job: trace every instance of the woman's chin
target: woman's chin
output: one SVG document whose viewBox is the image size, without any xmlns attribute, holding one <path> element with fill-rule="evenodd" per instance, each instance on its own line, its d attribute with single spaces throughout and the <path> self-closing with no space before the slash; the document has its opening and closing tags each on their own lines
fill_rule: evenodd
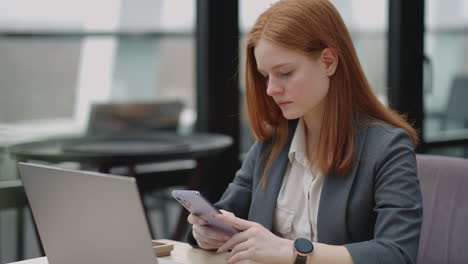
<svg viewBox="0 0 468 264">
<path fill-rule="evenodd" d="M 293 120 L 297 119 L 301 117 L 301 115 L 297 113 L 292 113 L 283 111 L 282 113 L 285 119 L 286 118 L 288 120 Z"/>
</svg>

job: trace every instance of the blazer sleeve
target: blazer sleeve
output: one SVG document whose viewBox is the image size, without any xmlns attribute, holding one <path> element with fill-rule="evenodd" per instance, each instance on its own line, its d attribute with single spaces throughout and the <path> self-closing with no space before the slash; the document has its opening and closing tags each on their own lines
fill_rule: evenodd
<svg viewBox="0 0 468 264">
<path fill-rule="evenodd" d="M 410 136 L 402 129 L 391 129 L 387 140 L 383 139 L 381 144 L 377 144 L 381 154 L 375 165 L 374 188 L 374 211 L 376 218 L 374 230 L 374 238 L 368 241 L 348 244 L 345 245 L 352 257 L 355 264 L 365 263 L 394 264 L 404 264 L 416 263 L 422 219 L 422 198 L 417 173 L 416 158 Z"/>
<path fill-rule="evenodd" d="M 254 172 L 260 156 L 262 142 L 255 142 L 248 152 L 241 167 L 237 172 L 233 180 L 229 185 L 218 202 L 213 205 L 217 208 L 232 212 L 238 217 L 245 219 L 247 219 L 250 207 L 252 194 Z M 196 241 L 193 236 L 192 231 L 192 227 L 190 224 L 187 236 L 187 242 L 193 246 L 198 246 Z"/>
</svg>

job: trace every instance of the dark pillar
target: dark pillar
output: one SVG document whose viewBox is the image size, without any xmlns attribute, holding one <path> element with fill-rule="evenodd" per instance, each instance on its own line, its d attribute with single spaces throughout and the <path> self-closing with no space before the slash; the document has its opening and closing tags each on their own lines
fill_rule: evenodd
<svg viewBox="0 0 468 264">
<path fill-rule="evenodd" d="M 204 191 L 210 200 L 217 200 L 233 177 L 239 165 L 239 112 L 238 65 L 239 47 L 238 0 L 223 1 L 215 0 L 197 0 L 196 58 L 197 100 L 197 130 L 204 132 L 222 133 L 233 137 L 235 143 L 228 150 L 214 160 L 207 169 L 208 190 Z"/>
<path fill-rule="evenodd" d="M 403 114 L 407 115 L 408 119 L 421 133 L 421 140 L 423 135 L 423 120 L 424 116 L 423 101 L 423 84 L 424 32 L 424 0 L 389 0 L 389 7 L 388 63 L 388 79 L 389 89 L 388 93 L 389 97 L 390 107 Z"/>
</svg>

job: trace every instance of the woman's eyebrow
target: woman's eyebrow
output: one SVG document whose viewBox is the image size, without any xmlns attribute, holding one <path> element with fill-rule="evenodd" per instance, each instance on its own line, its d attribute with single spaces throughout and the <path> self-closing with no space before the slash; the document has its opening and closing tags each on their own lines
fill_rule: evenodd
<svg viewBox="0 0 468 264">
<path fill-rule="evenodd" d="M 271 70 L 273 70 L 279 68 L 283 66 L 286 66 L 292 63 L 281 63 L 276 65 L 272 67 L 271 66 Z M 266 72 L 261 69 L 261 68 L 257 67 L 258 72 L 262 73 Z"/>
</svg>

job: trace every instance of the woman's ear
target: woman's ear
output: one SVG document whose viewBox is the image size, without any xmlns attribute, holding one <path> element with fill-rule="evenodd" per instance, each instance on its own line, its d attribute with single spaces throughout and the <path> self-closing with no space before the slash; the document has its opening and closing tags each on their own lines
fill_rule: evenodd
<svg viewBox="0 0 468 264">
<path fill-rule="evenodd" d="M 325 67 L 325 71 L 328 77 L 332 76 L 336 71 L 336 69 L 338 65 L 338 58 L 337 54 L 335 50 L 331 48 L 325 48 L 321 53 L 320 58 L 323 63 Z"/>
</svg>

